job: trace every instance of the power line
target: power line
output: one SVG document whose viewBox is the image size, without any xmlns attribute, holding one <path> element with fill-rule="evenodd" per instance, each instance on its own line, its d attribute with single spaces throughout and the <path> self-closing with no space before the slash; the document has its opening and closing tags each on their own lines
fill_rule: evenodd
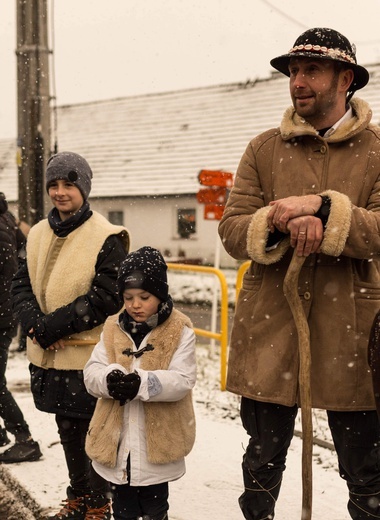
<svg viewBox="0 0 380 520">
<path fill-rule="evenodd" d="M 261 1 L 279 14 L 300 27 L 305 30 L 309 29 L 309 27 L 305 25 L 281 10 L 275 6 L 274 6 L 267 0 L 261 0 Z"/>
<path fill-rule="evenodd" d="M 305 30 L 309 29 L 309 26 L 304 25 L 303 23 L 292 17 L 277 7 L 272 4 L 269 0 L 261 0 L 262 2 L 275 11 L 283 17 Z M 357 45 L 375 45 L 380 43 L 380 39 L 374 39 L 376 40 L 359 41 L 355 41 L 356 46 Z"/>
</svg>

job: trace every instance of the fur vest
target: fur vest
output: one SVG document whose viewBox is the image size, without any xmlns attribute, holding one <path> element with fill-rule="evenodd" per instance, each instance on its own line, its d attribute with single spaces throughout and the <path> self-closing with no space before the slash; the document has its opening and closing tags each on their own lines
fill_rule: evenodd
<svg viewBox="0 0 380 520">
<path fill-rule="evenodd" d="M 176 461 L 187 455 L 192 449 L 195 439 L 195 416 L 192 401 L 192 394 L 190 391 L 183 399 L 173 402 L 143 402 L 144 411 L 148 461 L 154 464 L 164 464 Z M 103 398 L 98 400 L 86 439 L 86 452 L 90 458 L 105 466 L 112 468 L 116 465 L 118 447 L 122 428 L 124 409 L 117 400 Z M 184 326 L 192 327 L 190 320 L 180 312 L 174 309 L 171 315 L 165 322 L 154 329 L 149 336 L 149 343 L 154 346 L 154 350 L 145 352 L 141 358 L 140 368 L 148 371 L 168 369 L 172 357 L 179 344 Z M 123 354 L 124 349 L 133 347 L 132 340 L 119 327 L 117 317 L 113 316 L 107 319 L 104 326 L 103 337 L 107 352 L 109 363 L 118 363 L 130 372 L 131 366 L 131 358 Z"/>
<path fill-rule="evenodd" d="M 94 212 L 92 217 L 64 238 L 56 237 L 46 218 L 31 228 L 27 243 L 27 261 L 30 280 L 34 294 L 42 311 L 46 314 L 53 312 L 57 308 L 67 305 L 81 295 L 85 294 L 89 291 L 96 273 L 95 268 L 99 253 L 106 239 L 111 235 L 127 233 L 124 227 L 112 225 L 100 213 Z M 36 366 L 46 368 L 82 370 L 100 336 L 102 325 L 97 327 L 65 338 L 66 346 L 64 350 L 60 349 L 56 352 L 49 350 L 45 350 L 28 339 L 28 345 L 27 352 L 29 361 Z"/>
</svg>

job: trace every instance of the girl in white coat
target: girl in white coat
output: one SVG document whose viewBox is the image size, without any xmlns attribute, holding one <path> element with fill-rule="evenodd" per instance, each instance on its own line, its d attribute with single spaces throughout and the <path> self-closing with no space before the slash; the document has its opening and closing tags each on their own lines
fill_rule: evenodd
<svg viewBox="0 0 380 520">
<path fill-rule="evenodd" d="M 121 265 L 118 278 L 119 293 L 123 300 L 125 308 L 122 313 L 111 317 L 106 321 L 100 341 L 95 348 L 84 370 L 85 384 L 89 393 L 98 398 L 96 409 L 87 435 L 86 449 L 95 470 L 112 484 L 113 500 L 113 514 L 115 520 L 167 520 L 169 487 L 168 482 L 179 478 L 185 474 L 184 457 L 191 451 L 195 438 L 195 421 L 191 392 L 196 380 L 195 336 L 190 320 L 174 308 L 168 289 L 165 260 L 158 251 L 149 247 L 144 247 L 139 250 L 129 254 Z"/>
</svg>

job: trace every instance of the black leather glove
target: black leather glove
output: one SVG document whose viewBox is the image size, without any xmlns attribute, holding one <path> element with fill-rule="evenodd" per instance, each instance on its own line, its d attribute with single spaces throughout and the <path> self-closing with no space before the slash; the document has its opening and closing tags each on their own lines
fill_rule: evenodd
<svg viewBox="0 0 380 520">
<path fill-rule="evenodd" d="M 126 402 L 131 400 L 135 398 L 138 392 L 140 386 L 141 380 L 140 376 L 136 372 L 125 374 L 122 371 L 115 369 L 107 375 L 106 379 L 108 391 L 111 397 L 116 400 L 120 400 L 120 405 L 124 405 Z"/>
</svg>

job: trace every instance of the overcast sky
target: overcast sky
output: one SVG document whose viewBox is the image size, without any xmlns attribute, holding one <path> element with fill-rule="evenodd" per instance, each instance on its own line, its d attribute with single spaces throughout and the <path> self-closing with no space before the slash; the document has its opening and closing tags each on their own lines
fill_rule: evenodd
<svg viewBox="0 0 380 520">
<path fill-rule="evenodd" d="M 319 26 L 336 28 L 356 44 L 358 62 L 363 65 L 380 61 L 380 0 L 321 0 L 310 2 L 302 0 L 190 0 L 48 0 L 50 45 L 53 53 L 55 80 L 58 105 L 158 92 L 243 81 L 271 74 L 270 59 L 289 50 L 298 36 L 307 28 Z M 16 137 L 17 96 L 16 73 L 16 0 L 2 0 L 0 23 L 1 88 L 0 121 L 0 137 Z"/>
</svg>

